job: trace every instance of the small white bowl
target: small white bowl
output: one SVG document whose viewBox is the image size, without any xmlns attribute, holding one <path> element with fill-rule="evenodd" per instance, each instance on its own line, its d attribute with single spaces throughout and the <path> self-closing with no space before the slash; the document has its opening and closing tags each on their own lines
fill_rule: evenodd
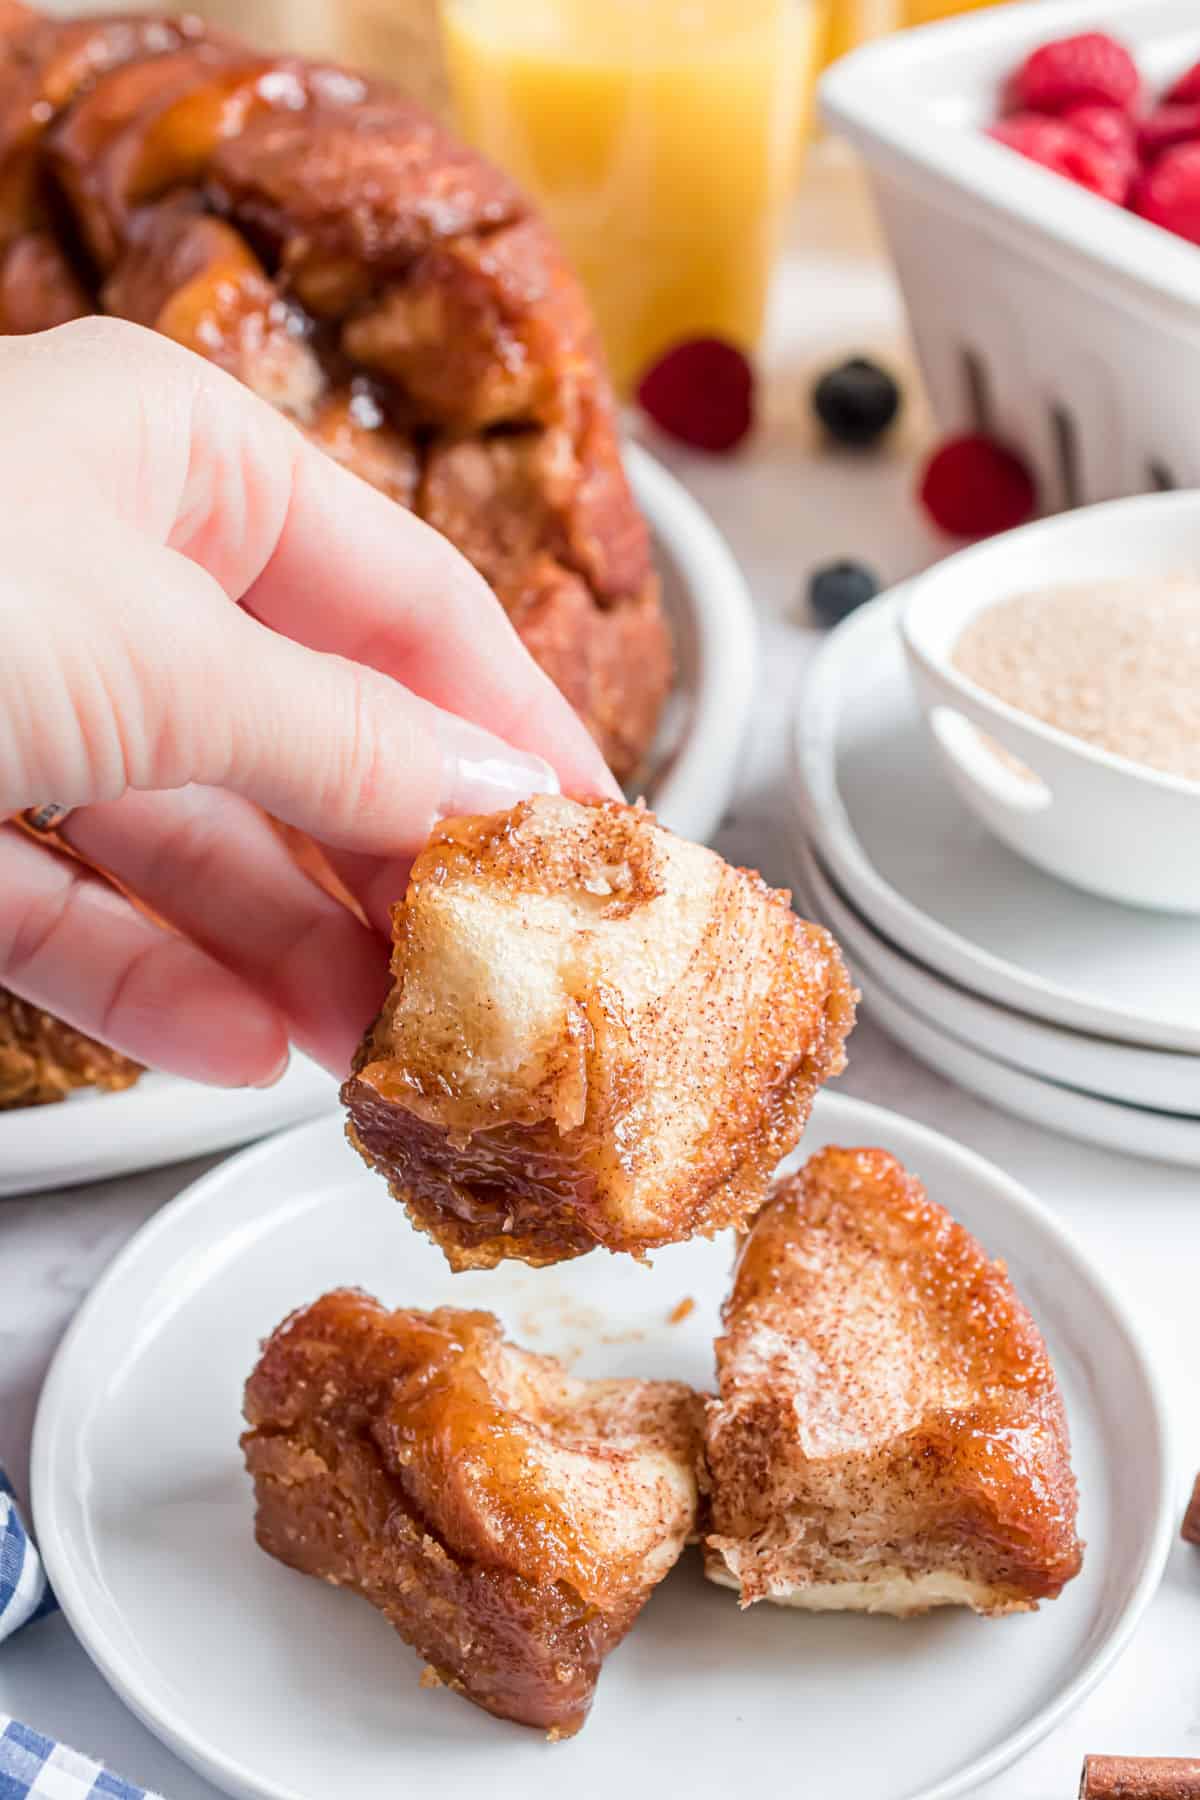
<svg viewBox="0 0 1200 1800">
<path fill-rule="evenodd" d="M 951 662 L 955 644 L 968 623 L 987 606 L 1010 596 L 1050 586 L 1125 578 L 1200 575 L 1200 491 L 1137 497 L 1084 509 L 1022 528 L 954 555 L 914 581 L 900 623 L 909 665 L 925 716 L 957 790 L 986 827 L 1028 860 L 1080 888 L 1139 907 L 1200 914 L 1200 783 L 1157 771 L 1088 744 L 1015 709 L 965 677 Z M 1012 753 L 1036 780 L 1011 769 L 979 736 L 980 731 Z"/>
</svg>

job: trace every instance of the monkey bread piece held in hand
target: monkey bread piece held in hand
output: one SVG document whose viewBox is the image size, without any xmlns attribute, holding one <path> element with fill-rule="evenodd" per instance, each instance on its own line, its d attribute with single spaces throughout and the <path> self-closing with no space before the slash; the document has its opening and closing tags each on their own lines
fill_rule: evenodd
<svg viewBox="0 0 1200 1800">
<path fill-rule="evenodd" d="M 603 1658 L 622 1638 L 695 1530 L 701 1401 L 676 1382 L 572 1379 L 556 1361 L 507 1345 L 492 1314 L 448 1309 L 392 1312 L 360 1292 L 342 1290 L 290 1316 L 268 1341 L 246 1387 L 243 1449 L 257 1494 L 256 1536 L 262 1548 L 299 1571 L 356 1591 L 378 1608 L 439 1679 L 493 1714 L 566 1737 L 586 1719 Z"/>
<path fill-rule="evenodd" d="M 132 1086 L 143 1072 L 141 1065 L 88 1037 L 51 1015 L 0 987 L 0 1110 L 52 1103 L 63 1100 L 73 1091 L 90 1088 L 112 1093 Z"/>
<path fill-rule="evenodd" d="M 522 640 L 583 718 L 620 779 L 643 764 L 671 678 L 671 657 L 646 528 L 623 472 L 611 391 L 584 292 L 524 195 L 434 118 L 380 81 L 295 57 L 253 51 L 192 16 L 41 17 L 12 0 L 0 0 L 0 334 L 37 332 L 99 311 L 153 328 L 227 370 L 292 419 L 323 450 L 450 538 L 490 582 Z"/>
<path fill-rule="evenodd" d="M 414 866 L 405 900 L 394 909 L 393 987 L 343 1089 L 351 1140 L 457 1269 L 490 1266 L 510 1257 L 545 1265 L 598 1247 L 634 1253 L 745 1222 L 760 1203 L 776 1165 L 799 1138 L 818 1087 L 842 1068 L 855 997 L 833 938 L 793 914 L 786 894 L 663 828 L 643 809 L 542 796 L 493 817 L 450 820 L 438 828 Z"/>
<path fill-rule="evenodd" d="M 708 1405 L 706 1449 L 712 1508 L 705 1563 L 710 1579 L 739 1589 L 743 1604 L 766 1599 L 812 1610 L 860 1610 L 906 1616 L 943 1604 L 964 1604 L 985 1615 L 1032 1610 L 1079 1573 L 1082 1551 L 1076 1532 L 1077 1495 L 1062 1399 L 1042 1338 L 1003 1270 L 884 1150 L 828 1148 L 777 1187 L 743 1243 L 717 1349 L 719 1397 Z"/>
</svg>

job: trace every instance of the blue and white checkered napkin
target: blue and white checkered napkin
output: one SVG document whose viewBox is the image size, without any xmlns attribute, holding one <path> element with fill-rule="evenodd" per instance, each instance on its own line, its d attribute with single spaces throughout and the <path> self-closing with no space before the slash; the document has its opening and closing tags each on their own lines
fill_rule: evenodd
<svg viewBox="0 0 1200 1800">
<path fill-rule="evenodd" d="M 98 1762 L 42 1735 L 0 1711 L 0 1800 L 162 1800 L 156 1795 L 105 1770 Z M 0 1641 L 57 1606 L 47 1583 L 41 1561 L 24 1525 L 10 1485 L 0 1469 Z"/>
<path fill-rule="evenodd" d="M 33 1619 L 53 1609 L 56 1604 L 47 1584 L 40 1558 L 26 1531 L 11 1486 L 0 1468 L 0 1641 Z M 0 1800 L 9 1800 L 5 1794 L 0 1793 Z"/>
<path fill-rule="evenodd" d="M 115 1775 L 94 1761 L 0 1713 L 0 1800 L 162 1800 L 146 1790 Z"/>
</svg>

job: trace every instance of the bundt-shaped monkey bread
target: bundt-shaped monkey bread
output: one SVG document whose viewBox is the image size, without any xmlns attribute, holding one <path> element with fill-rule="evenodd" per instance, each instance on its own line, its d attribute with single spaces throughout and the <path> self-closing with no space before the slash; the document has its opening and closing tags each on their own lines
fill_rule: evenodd
<svg viewBox="0 0 1200 1800">
<path fill-rule="evenodd" d="M 586 721 L 619 778 L 633 775 L 649 746 L 670 677 L 670 656 L 645 529 L 622 470 L 611 393 L 585 298 L 543 225 L 514 185 L 414 104 L 375 80 L 297 58 L 256 53 L 190 17 L 42 18 L 11 0 L 0 0 L 0 332 L 21 334 L 101 311 L 151 326 L 232 372 L 291 418 L 327 452 L 452 539 L 492 585 L 528 647 Z"/>
</svg>

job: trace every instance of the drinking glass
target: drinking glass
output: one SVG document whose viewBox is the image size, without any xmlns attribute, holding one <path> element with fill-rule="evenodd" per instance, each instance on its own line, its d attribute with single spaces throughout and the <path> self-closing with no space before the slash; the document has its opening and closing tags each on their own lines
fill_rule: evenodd
<svg viewBox="0 0 1200 1800">
<path fill-rule="evenodd" d="M 716 334 L 749 350 L 759 338 L 770 274 L 796 177 L 826 21 L 825 0 L 443 0 L 442 22 L 452 100 L 463 133 L 535 196 L 589 290 L 616 383 L 623 392 L 671 343 Z"/>
</svg>

